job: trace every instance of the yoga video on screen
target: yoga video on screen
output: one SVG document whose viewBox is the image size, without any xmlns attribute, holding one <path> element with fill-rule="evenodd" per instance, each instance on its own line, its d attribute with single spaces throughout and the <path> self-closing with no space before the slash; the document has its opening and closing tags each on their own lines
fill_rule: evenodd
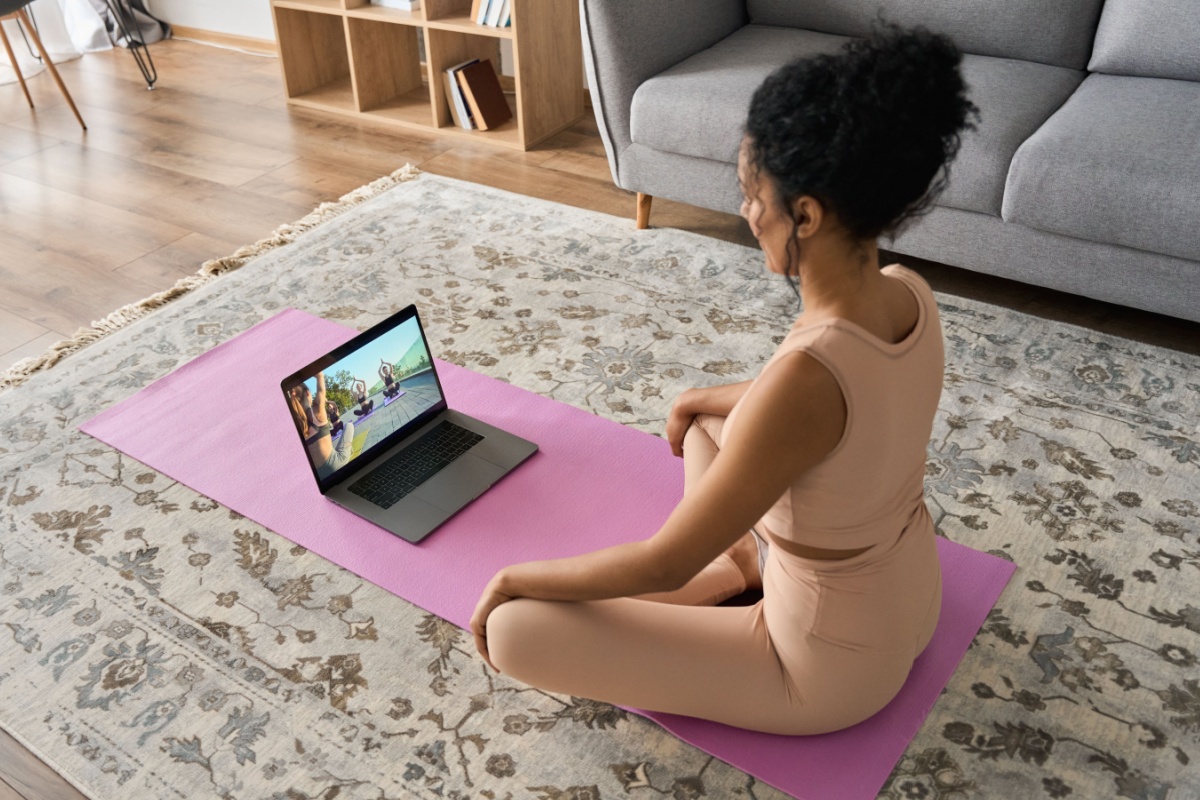
<svg viewBox="0 0 1200 800">
<path fill-rule="evenodd" d="M 327 477 L 437 403 L 441 398 L 429 353 L 424 344 L 417 321 L 414 317 L 322 371 L 287 390 L 287 397 L 295 424 L 319 478 Z"/>
</svg>

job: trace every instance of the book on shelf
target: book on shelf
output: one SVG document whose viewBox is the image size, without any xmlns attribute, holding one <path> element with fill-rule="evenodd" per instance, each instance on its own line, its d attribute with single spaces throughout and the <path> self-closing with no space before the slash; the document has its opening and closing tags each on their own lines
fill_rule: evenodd
<svg viewBox="0 0 1200 800">
<path fill-rule="evenodd" d="M 511 25 L 511 0 L 473 0 L 470 14 L 472 19 L 478 24 L 494 27 L 507 27 Z"/>
<path fill-rule="evenodd" d="M 479 59 L 471 59 L 444 70 L 443 79 L 451 115 L 456 125 L 464 129 L 472 129 L 476 126 L 472 117 L 471 110 L 467 104 L 463 91 L 459 84 L 458 73 L 462 69 L 477 63 Z"/>
<path fill-rule="evenodd" d="M 421 0 L 369 0 L 372 5 L 380 6 L 394 9 L 410 11 L 420 10 L 421 4 Z"/>
<path fill-rule="evenodd" d="M 493 27 L 499 27 L 501 15 L 503 11 L 504 0 L 489 0 L 486 24 Z"/>
<path fill-rule="evenodd" d="M 463 67 L 457 71 L 457 79 L 476 126 L 481 130 L 492 129 L 512 118 L 512 113 L 490 60 L 486 59 Z"/>
</svg>

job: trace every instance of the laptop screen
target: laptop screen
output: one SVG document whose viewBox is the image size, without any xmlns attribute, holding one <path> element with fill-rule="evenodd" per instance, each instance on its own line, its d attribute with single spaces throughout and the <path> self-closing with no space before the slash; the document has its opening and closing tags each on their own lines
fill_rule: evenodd
<svg viewBox="0 0 1200 800">
<path fill-rule="evenodd" d="M 410 306 L 285 380 L 282 386 L 292 417 L 322 491 L 410 433 L 446 406 L 430 353 L 414 307 Z"/>
</svg>

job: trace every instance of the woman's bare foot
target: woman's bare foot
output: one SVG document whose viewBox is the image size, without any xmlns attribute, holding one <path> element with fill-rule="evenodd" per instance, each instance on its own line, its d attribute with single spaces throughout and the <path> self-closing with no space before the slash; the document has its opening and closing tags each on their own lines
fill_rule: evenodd
<svg viewBox="0 0 1200 800">
<path fill-rule="evenodd" d="M 758 565 L 758 548 L 752 533 L 748 532 L 726 551 L 742 573 L 747 589 L 762 589 L 762 579 Z"/>
</svg>

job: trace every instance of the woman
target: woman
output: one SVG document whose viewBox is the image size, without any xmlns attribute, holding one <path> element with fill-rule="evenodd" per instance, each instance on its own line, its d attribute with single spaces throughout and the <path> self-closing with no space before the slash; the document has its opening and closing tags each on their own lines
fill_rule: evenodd
<svg viewBox="0 0 1200 800">
<path fill-rule="evenodd" d="M 314 396 L 305 384 L 292 388 L 289 399 L 295 422 L 308 450 L 310 459 L 319 478 L 327 477 L 350 461 L 353 455 L 354 423 L 330 420 L 330 410 L 336 415 L 336 406 L 327 400 L 325 377 L 322 371 L 316 375 L 317 392 Z M 343 435 L 335 447 L 333 442 L 335 424 L 341 428 Z"/>
<path fill-rule="evenodd" d="M 370 414 L 373 410 L 374 401 L 368 399 L 366 382 L 356 378 L 352 381 L 357 401 L 361 408 L 353 410 L 356 417 L 364 417 Z"/>
<path fill-rule="evenodd" d="M 392 366 L 381 359 L 381 365 L 378 371 L 380 376 L 384 383 L 384 393 L 385 397 L 390 399 L 397 395 L 399 388 L 394 379 Z"/>
<path fill-rule="evenodd" d="M 328 420 L 331 425 L 331 436 L 335 437 L 344 430 L 344 423 L 340 419 L 340 410 L 335 402 L 331 400 L 327 400 L 325 406 Z"/>
<path fill-rule="evenodd" d="M 895 696 L 933 634 L 940 610 L 941 582 L 934 532 L 922 495 L 925 454 L 941 389 L 944 354 L 936 305 L 926 282 L 898 264 L 879 269 L 876 239 L 927 208 L 939 191 L 974 106 L 966 99 L 957 50 L 943 36 L 888 26 L 868 39 L 851 42 L 840 53 L 790 63 L 769 77 L 753 97 L 737 170 L 745 199 L 741 211 L 764 250 L 768 270 L 798 280 L 805 309 L 755 381 L 683 392 L 669 414 L 666 437 L 685 465 L 685 496 L 660 530 L 648 539 L 571 558 L 514 565 L 498 572 L 483 593 L 470 624 L 480 651 L 499 670 L 541 688 L 639 708 L 696 716 L 750 729 L 783 734 L 814 734 L 846 728 L 875 714 Z M 764 598 L 754 606 L 710 607 L 757 585 Z"/>
</svg>

